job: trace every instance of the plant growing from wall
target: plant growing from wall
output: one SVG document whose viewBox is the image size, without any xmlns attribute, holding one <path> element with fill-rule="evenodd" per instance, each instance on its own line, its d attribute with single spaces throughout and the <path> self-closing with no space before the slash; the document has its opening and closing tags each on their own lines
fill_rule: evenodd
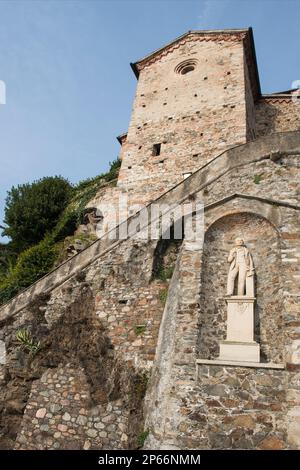
<svg viewBox="0 0 300 470">
<path fill-rule="evenodd" d="M 256 184 L 259 184 L 261 181 L 263 177 L 263 174 L 255 174 L 253 178 L 253 182 Z"/>
<path fill-rule="evenodd" d="M 165 305 L 167 299 L 168 293 L 168 289 L 167 287 L 165 288 L 160 290 L 159 294 L 159 298 L 162 304 Z"/>
<path fill-rule="evenodd" d="M 158 279 L 165 282 L 171 278 L 173 274 L 174 270 L 174 266 L 169 266 L 163 267 L 165 266 L 160 265 L 157 270 L 155 275 L 156 279 Z"/>
<path fill-rule="evenodd" d="M 143 447 L 146 440 L 149 435 L 150 432 L 148 428 L 147 430 L 145 430 L 141 433 L 139 435 L 137 439 L 138 445 L 139 447 Z"/>
<path fill-rule="evenodd" d="M 134 329 L 136 336 L 139 336 L 143 334 L 146 330 L 146 326 L 145 324 L 141 324 L 139 325 L 135 325 Z"/>
<path fill-rule="evenodd" d="M 39 351 L 40 347 L 40 342 L 35 342 L 32 337 L 29 331 L 25 329 L 21 329 L 17 331 L 16 335 L 16 339 L 17 339 L 20 344 L 21 342 L 22 347 L 32 355 L 34 355 Z"/>
</svg>

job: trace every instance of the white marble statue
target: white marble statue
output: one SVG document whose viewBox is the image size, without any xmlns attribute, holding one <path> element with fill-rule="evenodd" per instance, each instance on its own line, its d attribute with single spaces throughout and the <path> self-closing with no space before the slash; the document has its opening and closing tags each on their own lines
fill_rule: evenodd
<svg viewBox="0 0 300 470">
<path fill-rule="evenodd" d="M 247 295 L 254 296 L 254 270 L 253 259 L 242 238 L 238 238 L 234 241 L 236 246 L 229 252 L 228 261 L 230 265 L 228 276 L 227 287 L 227 296 L 234 296 L 234 289 L 236 277 L 238 276 L 237 289 L 237 295 L 240 296 Z"/>
</svg>

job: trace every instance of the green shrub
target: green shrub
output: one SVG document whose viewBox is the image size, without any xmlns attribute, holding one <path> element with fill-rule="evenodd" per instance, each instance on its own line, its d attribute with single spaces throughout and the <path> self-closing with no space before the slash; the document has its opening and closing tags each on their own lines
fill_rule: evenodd
<svg viewBox="0 0 300 470">
<path fill-rule="evenodd" d="M 5 213 L 5 221 L 8 226 L 4 230 L 3 234 L 11 237 L 12 241 L 9 246 L 0 244 L 0 304 L 7 302 L 15 295 L 23 289 L 29 286 L 49 272 L 57 262 L 64 259 L 62 252 L 65 247 L 63 240 L 73 235 L 78 225 L 83 222 L 83 216 L 86 211 L 86 206 L 94 197 L 100 188 L 112 184 L 117 177 L 121 163 L 119 159 L 110 163 L 110 170 L 106 173 L 80 182 L 73 187 L 62 177 L 44 178 L 31 184 L 20 185 L 16 188 L 12 188 L 7 197 Z M 91 237 L 87 241 L 93 241 Z M 81 237 L 76 235 L 76 239 Z"/>
<path fill-rule="evenodd" d="M 0 281 L 1 283 L 1 279 L 6 277 L 9 272 L 11 271 L 13 266 L 14 266 L 17 256 L 12 247 L 10 243 L 4 244 L 0 243 Z"/>
<path fill-rule="evenodd" d="M 19 256 L 17 263 L 14 270 L 14 276 L 21 280 L 24 285 L 21 287 L 26 287 L 34 282 L 38 279 L 46 274 L 52 267 L 54 263 L 56 256 L 56 248 L 53 244 L 51 240 L 45 239 L 37 245 L 26 250 Z"/>
<path fill-rule="evenodd" d="M 57 254 L 57 248 L 48 237 L 45 240 L 21 253 L 16 264 L 9 275 L 6 277 L 0 285 L 0 303 L 3 303 L 7 301 L 15 295 L 21 290 L 29 286 L 50 271 L 55 261 Z"/>
<path fill-rule="evenodd" d="M 67 237 L 73 234 L 77 227 L 78 220 L 78 216 L 76 211 L 72 210 L 74 211 L 65 211 L 59 220 L 51 235 L 54 242 L 58 242 L 63 240 Z"/>
<path fill-rule="evenodd" d="M 7 302 L 18 293 L 19 289 L 18 285 L 10 278 L 6 278 L 0 282 L 0 305 L 5 303 Z"/>
<path fill-rule="evenodd" d="M 100 188 L 106 185 L 107 183 L 112 182 L 118 177 L 121 161 L 118 159 L 110 163 L 110 168 L 108 172 L 97 176 L 94 178 L 87 179 L 80 182 L 74 187 L 74 196 L 72 200 L 72 204 L 73 210 L 75 210 L 77 214 L 77 223 L 82 223 L 83 215 L 84 214 L 86 205 L 94 198 Z"/>
<path fill-rule="evenodd" d="M 70 200 L 73 190 L 69 182 L 61 177 L 57 176 L 43 178 L 30 184 L 28 183 L 14 187 L 9 191 L 6 200 L 5 214 L 4 221 L 6 225 L 2 235 L 8 236 L 11 240 L 14 247 L 18 253 L 42 240 L 46 234 L 50 232 L 56 225 L 60 216 Z"/>
<path fill-rule="evenodd" d="M 110 169 L 108 173 L 106 174 L 105 178 L 108 182 L 113 180 L 117 178 L 119 173 L 119 171 L 121 164 L 121 160 L 119 159 L 117 159 L 112 162 L 110 162 Z"/>
<path fill-rule="evenodd" d="M 74 196 L 70 205 L 67 210 L 72 213 L 73 213 L 76 218 L 76 224 L 80 224 L 83 223 L 83 217 L 86 211 L 86 207 L 89 202 L 95 197 L 100 188 L 104 185 L 105 181 L 102 174 L 94 178 L 83 181 L 79 183 L 74 188 Z"/>
</svg>

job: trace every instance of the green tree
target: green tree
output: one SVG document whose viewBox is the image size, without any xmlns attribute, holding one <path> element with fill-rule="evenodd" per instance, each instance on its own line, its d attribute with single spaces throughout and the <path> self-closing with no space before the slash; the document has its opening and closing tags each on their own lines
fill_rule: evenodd
<svg viewBox="0 0 300 470">
<path fill-rule="evenodd" d="M 32 284 L 51 270 L 57 256 L 58 246 L 53 244 L 51 239 L 46 237 L 46 238 L 36 245 L 23 251 L 19 256 L 16 263 L 9 271 L 6 277 L 0 280 L 0 304 L 6 302 L 20 291 Z"/>
<path fill-rule="evenodd" d="M 2 234 L 4 236 L 8 236 L 14 249 L 19 253 L 25 249 L 37 243 L 43 239 L 45 235 L 51 231 L 55 226 L 59 218 L 69 201 L 72 193 L 72 187 L 67 180 L 58 176 L 53 177 L 46 177 L 32 183 L 23 184 L 12 188 L 7 195 L 6 202 L 4 222 L 6 226 Z"/>
<path fill-rule="evenodd" d="M 8 254 L 7 249 L 5 244 L 0 243 L 0 279 L 6 275 L 8 267 Z"/>
<path fill-rule="evenodd" d="M 0 244 L 0 282 L 9 272 L 14 264 L 16 259 L 16 255 L 13 251 L 10 243 L 5 244 L 1 243 Z"/>
</svg>

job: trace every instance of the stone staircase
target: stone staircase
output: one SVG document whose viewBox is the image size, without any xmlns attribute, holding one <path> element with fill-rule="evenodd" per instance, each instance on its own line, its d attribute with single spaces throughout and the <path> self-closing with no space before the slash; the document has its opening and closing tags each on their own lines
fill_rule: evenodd
<svg viewBox="0 0 300 470">
<path fill-rule="evenodd" d="M 281 154 L 300 153 L 300 132 L 285 132 L 274 134 L 234 147 L 223 152 L 177 185 L 146 206 L 148 214 L 148 224 L 153 223 L 150 216 L 152 204 L 179 205 L 189 200 L 192 195 L 204 189 L 228 172 L 253 162 L 269 159 L 274 161 L 279 158 Z M 23 291 L 0 308 L 0 323 L 17 314 L 29 305 L 38 295 L 50 293 L 54 289 L 63 283 L 124 241 L 124 239 L 117 239 L 119 233 L 139 216 L 139 211 L 116 228 L 117 238 L 110 239 L 108 235 L 97 240 L 85 249 L 60 265 L 45 276 Z M 133 223 L 134 228 L 128 234 L 128 238 L 132 237 L 136 232 L 135 224 Z"/>
</svg>

